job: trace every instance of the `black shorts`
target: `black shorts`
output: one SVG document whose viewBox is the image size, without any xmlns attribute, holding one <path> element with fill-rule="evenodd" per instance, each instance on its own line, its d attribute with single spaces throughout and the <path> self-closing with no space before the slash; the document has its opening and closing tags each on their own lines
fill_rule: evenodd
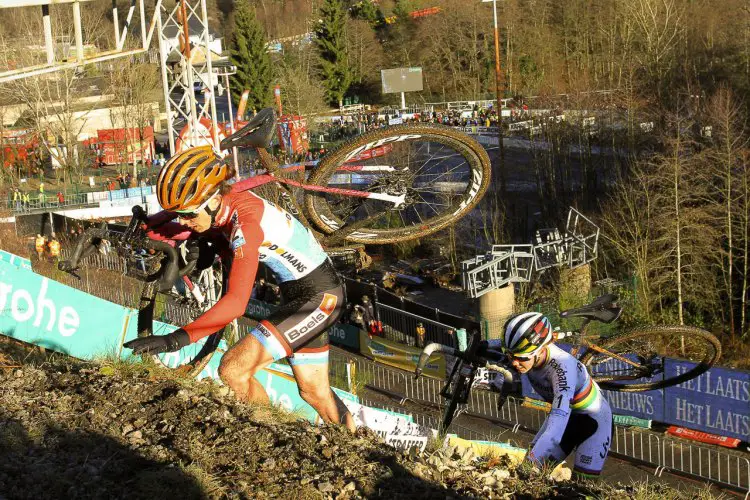
<svg viewBox="0 0 750 500">
<path fill-rule="evenodd" d="M 275 361 L 287 356 L 291 365 L 323 363 L 328 361 L 328 340 L 327 329 L 336 322 L 342 311 L 346 299 L 344 286 L 329 261 L 326 261 L 308 275 L 298 280 L 282 283 L 280 289 L 283 305 L 266 319 L 261 321 L 251 334 L 256 337 L 271 354 Z"/>
</svg>

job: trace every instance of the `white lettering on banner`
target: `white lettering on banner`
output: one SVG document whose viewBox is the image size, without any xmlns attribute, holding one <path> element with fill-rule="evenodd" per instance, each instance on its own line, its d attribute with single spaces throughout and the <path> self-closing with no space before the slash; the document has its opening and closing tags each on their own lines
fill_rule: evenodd
<svg viewBox="0 0 750 500">
<path fill-rule="evenodd" d="M 25 290 L 18 290 L 12 295 L 11 308 L 11 313 L 15 320 L 21 322 L 27 321 L 34 315 L 34 308 L 32 299 L 30 293 Z M 22 298 L 27 303 L 25 308 L 20 307 L 19 303 Z"/>
<path fill-rule="evenodd" d="M 8 303 L 8 296 L 10 296 L 10 314 L 17 322 L 25 322 L 31 320 L 36 310 L 36 316 L 32 325 L 39 328 L 42 324 L 46 312 L 50 315 L 46 325 L 47 331 L 52 332 L 56 318 L 58 324 L 58 332 L 63 336 L 68 337 L 76 333 L 80 325 L 80 318 L 77 312 L 73 307 L 67 306 L 62 307 L 57 318 L 56 314 L 57 310 L 53 301 L 47 298 L 48 281 L 45 277 L 42 280 L 36 302 L 36 308 L 30 292 L 24 289 L 13 290 L 13 285 L 0 282 L 0 310 L 5 310 Z"/>
<path fill-rule="evenodd" d="M 711 405 L 706 405 L 706 425 L 711 428 L 727 432 L 737 433 L 747 438 L 750 434 L 750 416 L 723 410 L 712 411 Z"/>
<path fill-rule="evenodd" d="M 246 310 L 247 314 L 252 315 L 259 316 L 268 317 L 271 313 L 270 309 L 257 302 L 249 302 Z"/>
<path fill-rule="evenodd" d="M 648 415 L 654 415 L 653 396 L 648 394 L 608 391 L 604 391 L 606 399 L 615 410 L 623 410 L 642 413 Z"/>
<path fill-rule="evenodd" d="M 710 404 L 704 405 L 694 404 L 682 398 L 676 398 L 676 409 L 675 418 L 677 420 L 691 424 L 704 426 L 721 431 L 734 433 L 746 436 L 750 436 L 750 416 L 721 409 L 715 410 Z"/>
<path fill-rule="evenodd" d="M 680 398 L 676 398 L 676 410 L 675 419 L 693 424 L 700 425 L 704 425 L 703 416 L 704 407 L 701 405 L 691 403 L 684 399 Z"/>
<path fill-rule="evenodd" d="M 342 328 L 334 324 L 329 331 L 329 336 L 340 340 L 346 340 L 346 331 Z"/>
<path fill-rule="evenodd" d="M 726 376 L 718 376 L 708 371 L 700 376 L 677 385 L 680 388 L 692 391 L 746 402 L 750 402 L 750 381 L 742 380 Z M 676 372 L 678 375 L 688 371 L 688 366 L 676 366 Z"/>
</svg>

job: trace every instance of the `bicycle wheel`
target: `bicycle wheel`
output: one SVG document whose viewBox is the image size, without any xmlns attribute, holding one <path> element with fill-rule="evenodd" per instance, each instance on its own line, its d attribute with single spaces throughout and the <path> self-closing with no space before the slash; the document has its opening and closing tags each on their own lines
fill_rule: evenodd
<svg viewBox="0 0 750 500">
<path fill-rule="evenodd" d="M 612 336 L 597 345 L 614 353 L 636 362 L 639 366 L 635 367 L 589 348 L 580 360 L 589 370 L 602 388 L 624 392 L 637 392 L 658 389 L 675 385 L 694 378 L 705 372 L 719 360 L 721 353 L 721 345 L 718 339 L 710 333 L 698 328 L 686 326 L 651 326 Z M 665 375 L 664 356 L 692 362 L 696 365 L 687 371 L 663 379 L 638 383 L 638 379 Z"/>
<path fill-rule="evenodd" d="M 157 281 L 144 283 L 140 299 L 138 319 L 138 337 L 146 337 L 154 334 L 154 320 L 155 310 L 159 310 L 159 317 L 172 324 L 184 325 L 191 321 L 203 311 L 181 306 L 174 301 L 174 297 L 170 294 L 162 294 L 157 292 Z M 180 370 L 184 370 L 189 377 L 197 377 L 209 363 L 225 332 L 226 327 L 207 337 L 202 345 L 196 344 L 186 347 L 182 350 L 190 350 L 189 354 L 180 358 L 177 366 L 171 366 L 164 362 L 162 357 L 154 355 L 146 355 L 159 364 Z M 221 295 L 227 287 L 222 273 L 219 277 L 223 286 L 217 292 Z M 210 293 L 216 293 L 213 289 Z"/>
<path fill-rule="evenodd" d="M 342 145 L 326 156 L 312 173 L 309 183 L 319 186 L 404 197 L 402 206 L 396 207 L 393 202 L 330 192 L 305 191 L 304 207 L 310 221 L 325 234 L 330 234 L 347 225 L 369 221 L 345 237 L 348 242 L 381 244 L 405 241 L 428 235 L 449 226 L 470 212 L 480 200 L 489 186 L 491 169 L 489 157 L 481 145 L 466 135 L 444 126 L 425 124 L 396 126 L 366 133 Z"/>
</svg>

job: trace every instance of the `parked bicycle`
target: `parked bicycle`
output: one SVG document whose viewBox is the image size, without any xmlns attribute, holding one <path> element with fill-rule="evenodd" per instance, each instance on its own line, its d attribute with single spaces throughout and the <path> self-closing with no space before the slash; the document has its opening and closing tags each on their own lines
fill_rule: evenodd
<svg viewBox="0 0 750 500">
<path fill-rule="evenodd" d="M 350 245 L 395 243 L 427 236 L 454 223 L 471 211 L 488 189 L 490 178 L 490 160 L 482 146 L 468 136 L 447 127 L 431 125 L 398 126 L 366 133 L 338 147 L 320 161 L 280 166 L 266 148 L 276 130 L 276 120 L 272 109 L 264 109 L 242 128 L 222 141 L 221 148 L 249 147 L 255 150 L 264 170 L 258 175 L 236 183 L 234 189 L 256 189 L 266 185 L 276 188 L 275 201 L 310 228 L 328 251 L 332 253 Z M 196 276 L 194 268 L 186 265 L 175 243 L 150 240 L 141 226 L 146 216 L 141 207 L 133 207 L 133 217 L 123 233 L 109 231 L 106 224 L 86 231 L 79 241 L 70 259 L 59 263 L 60 269 L 74 274 L 85 258 L 108 241 L 126 264 L 127 274 L 144 282 L 139 305 L 138 337 L 152 335 L 157 303 L 175 302 L 174 283 L 181 279 L 189 293 L 181 296 L 199 312 L 210 306 L 224 294 L 226 273 L 219 262 Z M 199 351 L 186 362 L 190 374 L 197 375 L 206 366 L 224 334 L 223 329 L 209 336 Z"/>
<path fill-rule="evenodd" d="M 721 344 L 715 336 L 705 330 L 688 326 L 647 326 L 606 337 L 588 335 L 587 327 L 591 321 L 610 323 L 618 319 L 623 309 L 616 303 L 617 297 L 607 293 L 585 306 L 560 312 L 562 318 L 584 318 L 579 331 L 568 335 L 558 334 L 555 340 L 566 340 L 573 345 L 571 353 L 578 358 L 601 388 L 620 392 L 638 392 L 659 389 L 679 384 L 699 376 L 716 363 L 721 355 Z M 441 423 L 441 431 L 446 432 L 455 416 L 457 408 L 467 403 L 477 370 L 481 367 L 500 372 L 504 378 L 503 390 L 498 405 L 502 406 L 507 395 L 512 391 L 513 377 L 504 354 L 483 349 L 480 332 L 473 332 L 471 340 L 465 351 L 434 343 L 427 345 L 420 356 L 415 373 L 419 377 L 430 356 L 436 352 L 455 356 L 457 360 L 441 393 L 446 402 Z M 694 366 L 686 370 L 668 374 L 665 369 L 667 357 L 688 361 Z"/>
</svg>

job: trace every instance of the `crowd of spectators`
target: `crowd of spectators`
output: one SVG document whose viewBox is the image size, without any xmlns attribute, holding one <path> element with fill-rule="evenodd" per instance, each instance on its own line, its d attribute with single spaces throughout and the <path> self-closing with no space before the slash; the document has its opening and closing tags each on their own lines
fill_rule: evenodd
<svg viewBox="0 0 750 500">
<path fill-rule="evenodd" d="M 328 121 L 316 123 L 311 128 L 311 137 L 314 142 L 325 143 L 336 143 L 375 129 L 382 128 L 395 123 L 433 123 L 456 127 L 469 127 L 473 126 L 488 127 L 496 127 L 498 123 L 498 115 L 496 109 L 492 107 L 482 108 L 474 105 L 473 109 L 436 111 L 417 113 L 407 113 L 399 114 L 395 111 L 374 111 L 363 113 L 347 115 Z M 523 106 L 511 108 L 511 113 L 510 122 L 529 119 L 528 107 Z M 313 150 L 309 159 L 316 159 L 314 156 L 317 151 Z"/>
</svg>

